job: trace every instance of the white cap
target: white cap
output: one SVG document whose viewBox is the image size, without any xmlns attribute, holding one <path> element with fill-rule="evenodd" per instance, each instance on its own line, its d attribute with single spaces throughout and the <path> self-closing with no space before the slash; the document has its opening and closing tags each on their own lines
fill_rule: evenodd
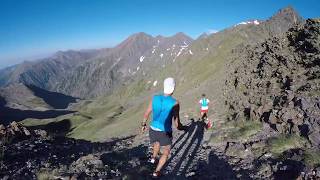
<svg viewBox="0 0 320 180">
<path fill-rule="evenodd" d="M 167 78 L 164 80 L 164 94 L 172 94 L 174 92 L 175 86 L 175 82 L 173 78 L 171 77 Z"/>
</svg>

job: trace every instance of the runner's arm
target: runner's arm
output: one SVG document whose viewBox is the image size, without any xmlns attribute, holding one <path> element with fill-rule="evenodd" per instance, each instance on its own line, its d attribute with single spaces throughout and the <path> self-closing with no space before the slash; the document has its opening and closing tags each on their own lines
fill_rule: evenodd
<svg viewBox="0 0 320 180">
<path fill-rule="evenodd" d="M 183 127 L 180 121 L 179 110 L 180 112 L 180 107 L 179 102 L 177 102 L 173 109 L 173 117 L 174 123 L 176 127 L 178 130 L 182 130 L 182 126 Z"/>
<path fill-rule="evenodd" d="M 143 120 L 141 124 L 142 124 L 142 126 L 146 125 L 147 122 L 152 111 L 152 99 L 149 103 L 149 104 L 146 111 L 145 111 Z"/>
</svg>

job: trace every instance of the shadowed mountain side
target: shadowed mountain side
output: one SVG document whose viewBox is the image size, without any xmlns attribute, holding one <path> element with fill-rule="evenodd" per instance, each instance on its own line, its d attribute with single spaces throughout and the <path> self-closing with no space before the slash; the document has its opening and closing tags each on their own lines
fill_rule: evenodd
<svg viewBox="0 0 320 180">
<path fill-rule="evenodd" d="M 71 96 L 68 96 L 60 93 L 48 91 L 40 88 L 33 85 L 24 85 L 33 92 L 35 96 L 42 98 L 47 104 L 56 109 L 66 109 L 69 105 L 71 103 L 75 103 L 77 99 Z"/>
<path fill-rule="evenodd" d="M 22 110 L 5 107 L 0 107 L 0 122 L 5 125 L 8 124 L 13 121 L 21 121 L 28 118 L 40 119 L 44 119 L 55 118 L 59 116 L 68 114 L 76 112 L 77 111 L 61 110 L 54 110 L 40 111 L 26 110 Z"/>
<path fill-rule="evenodd" d="M 27 127 L 33 130 L 40 129 L 44 130 L 51 135 L 58 136 L 65 136 L 69 133 L 68 132 L 72 131 L 71 127 L 71 123 L 69 119 L 64 119 L 62 120 L 57 122 L 53 122 L 43 125 L 31 126 Z"/>
<path fill-rule="evenodd" d="M 0 110 L 2 106 L 3 108 L 5 106 L 7 102 L 6 101 L 3 97 L 0 96 Z"/>
</svg>

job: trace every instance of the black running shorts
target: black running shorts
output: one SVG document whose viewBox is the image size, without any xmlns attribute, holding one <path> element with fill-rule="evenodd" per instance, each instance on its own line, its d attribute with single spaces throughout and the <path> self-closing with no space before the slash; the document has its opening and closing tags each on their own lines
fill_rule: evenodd
<svg viewBox="0 0 320 180">
<path fill-rule="evenodd" d="M 150 142 L 151 144 L 157 142 L 161 143 L 160 144 L 160 146 L 164 146 L 171 145 L 172 143 L 172 132 L 158 131 L 156 131 L 151 128 L 150 128 L 149 132 Z"/>
</svg>

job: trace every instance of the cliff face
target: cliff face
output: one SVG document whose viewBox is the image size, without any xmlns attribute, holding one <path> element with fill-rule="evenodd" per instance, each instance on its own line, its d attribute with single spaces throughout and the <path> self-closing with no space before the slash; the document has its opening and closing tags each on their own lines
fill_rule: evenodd
<svg viewBox="0 0 320 180">
<path fill-rule="evenodd" d="M 307 138 L 313 146 L 320 147 L 320 44 L 320 23 L 319 19 L 308 19 L 305 24 L 291 29 L 284 35 L 272 38 L 254 47 L 248 46 L 234 52 L 236 58 L 229 66 L 231 70 L 227 81 L 225 90 L 226 94 L 225 98 L 229 113 L 229 119 L 238 121 L 247 119 L 258 120 L 269 124 L 271 128 L 285 134 L 296 134 Z"/>
</svg>

